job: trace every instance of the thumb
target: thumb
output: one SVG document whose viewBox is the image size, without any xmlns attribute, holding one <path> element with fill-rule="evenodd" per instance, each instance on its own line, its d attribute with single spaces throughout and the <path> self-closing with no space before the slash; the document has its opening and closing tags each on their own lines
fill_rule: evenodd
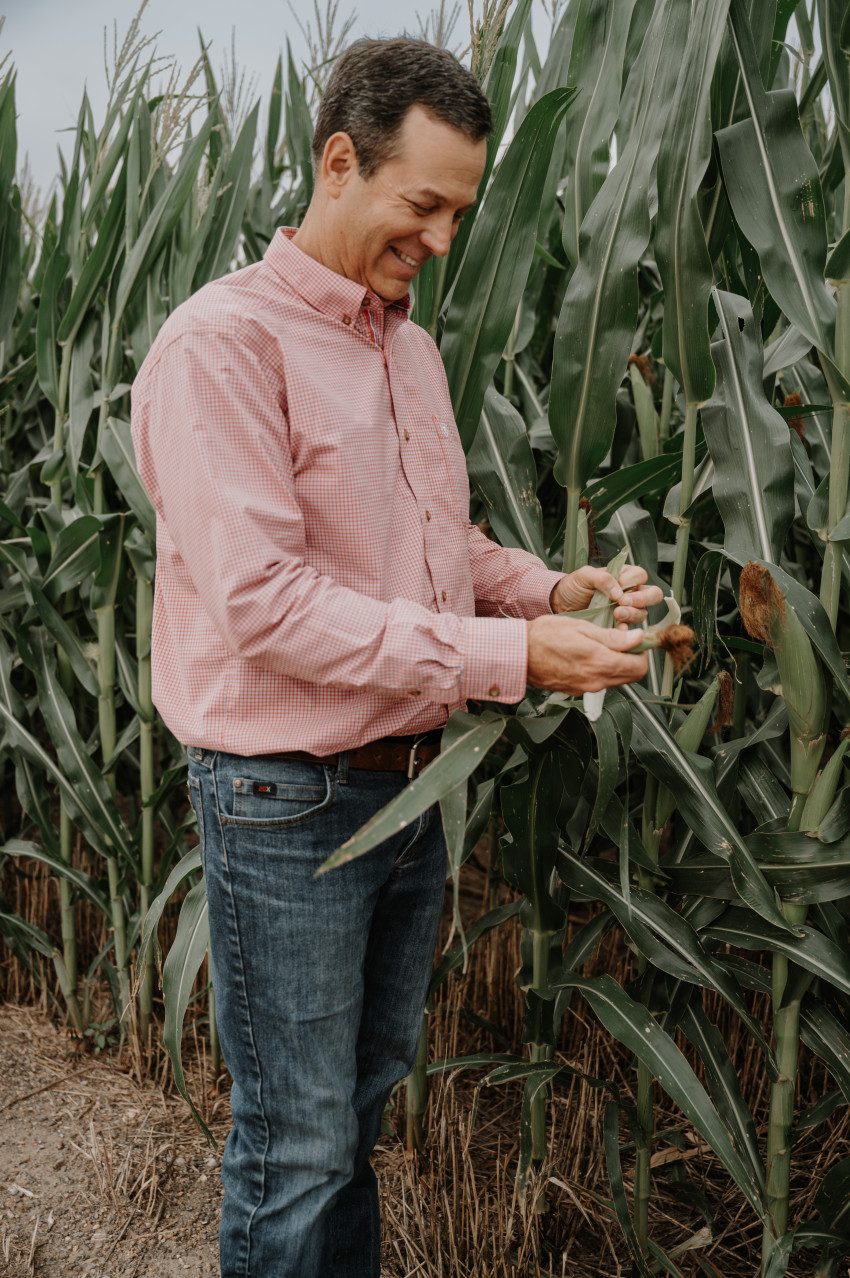
<svg viewBox="0 0 850 1278">
<path fill-rule="evenodd" d="M 640 628 L 634 628 L 626 630 L 596 628 L 600 637 L 611 649 L 622 652 L 628 652 L 637 646 L 644 637 L 644 631 Z"/>
</svg>

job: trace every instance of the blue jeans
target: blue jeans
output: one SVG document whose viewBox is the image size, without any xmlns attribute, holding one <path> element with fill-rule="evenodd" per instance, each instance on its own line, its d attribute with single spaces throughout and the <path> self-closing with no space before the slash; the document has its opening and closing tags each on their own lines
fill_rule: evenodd
<svg viewBox="0 0 850 1278">
<path fill-rule="evenodd" d="M 199 824 L 208 904 L 217 1019 L 223 1054 L 232 1078 L 233 1126 L 222 1158 L 223 1204 L 220 1237 L 221 1278 L 379 1278 L 380 1233 L 377 1182 L 369 1162 L 390 1090 L 412 1069 L 432 965 L 446 872 L 446 851 L 437 807 L 363 857 L 315 879 L 318 865 L 407 784 L 404 773 L 348 770 L 346 753 L 335 767 L 268 756 L 245 757 L 190 747 L 189 788 Z"/>
</svg>

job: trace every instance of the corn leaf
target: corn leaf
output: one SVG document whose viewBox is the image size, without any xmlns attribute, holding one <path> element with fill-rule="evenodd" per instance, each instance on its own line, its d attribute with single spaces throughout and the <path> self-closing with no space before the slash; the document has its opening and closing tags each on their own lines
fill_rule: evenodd
<svg viewBox="0 0 850 1278">
<path fill-rule="evenodd" d="M 824 281 L 827 245 L 824 205 L 817 166 L 801 131 L 796 100 L 791 91 L 765 92 L 759 73 L 752 36 L 743 0 L 731 0 L 730 24 L 741 73 L 742 85 L 751 117 L 719 131 L 717 137 L 726 189 L 739 227 L 758 254 L 763 275 L 770 293 L 790 321 L 819 349 L 831 355 L 834 347 L 835 303 Z"/>
<path fill-rule="evenodd" d="M 729 863 L 737 892 L 750 907 L 772 923 L 785 930 L 789 927 L 776 903 L 775 896 L 717 793 L 712 766 L 708 760 L 682 749 L 663 721 L 643 699 L 641 693 L 633 687 L 625 687 L 622 692 L 634 704 L 634 727 L 633 750 L 645 767 L 677 795 L 680 810 L 691 828 L 699 832 L 700 842 Z"/>
<path fill-rule="evenodd" d="M 507 399 L 490 386 L 486 389 L 479 427 L 467 457 L 469 474 L 485 504 L 488 519 L 503 546 L 517 546 L 546 560 L 542 531 L 542 513 L 537 494 L 537 472 L 525 425 L 519 413 Z"/>
<path fill-rule="evenodd" d="M 697 0 L 684 61 L 658 155 L 658 215 L 655 246 L 656 258 L 664 290 L 663 359 L 681 384 L 688 404 L 701 404 L 712 395 L 715 379 L 708 332 L 708 303 L 713 271 L 698 205 L 698 196 L 711 155 L 712 138 L 709 102 L 713 74 L 724 32 L 729 0 Z"/>
<path fill-rule="evenodd" d="M 449 722 L 460 720 L 464 723 L 464 730 L 456 735 L 449 746 L 388 804 L 366 823 L 322 864 L 317 873 L 321 874 L 357 858 L 400 831 L 472 773 L 501 735 L 505 725 L 505 717 L 486 714 L 477 717 L 458 710 Z"/>
<path fill-rule="evenodd" d="M 537 235 L 539 189 L 548 168 L 555 134 L 573 95 L 569 90 L 556 90 L 530 108 L 500 164 L 475 223 L 453 289 L 440 348 L 461 439 L 468 450 L 477 429 L 486 390 L 501 359 L 527 279 Z"/>
<path fill-rule="evenodd" d="M 749 1161 L 742 1158 L 726 1126 L 685 1058 L 671 1038 L 659 1025 L 645 1006 L 631 999 L 611 977 L 606 975 L 589 979 L 572 974 L 564 975 L 555 983 L 579 989 L 610 1033 L 636 1055 L 658 1081 L 662 1088 L 710 1145 L 761 1220 L 764 1216 L 761 1185 Z"/>
<path fill-rule="evenodd" d="M 732 907 L 720 919 L 704 929 L 703 935 L 728 945 L 757 951 L 772 950 L 784 954 L 800 967 L 820 978 L 845 994 L 850 994 L 850 960 L 845 952 L 833 941 L 811 926 L 801 925 L 798 936 L 791 936 L 787 930 L 774 927 L 755 915 L 738 907 Z"/>
<path fill-rule="evenodd" d="M 181 1045 L 184 1019 L 194 982 L 205 956 L 209 941 L 208 912 L 204 884 L 200 883 L 190 889 L 181 908 L 176 936 L 166 958 L 163 970 L 163 993 L 165 1004 L 165 1020 L 162 1039 L 170 1057 L 176 1086 L 191 1108 L 196 1120 L 213 1148 L 216 1143 L 190 1097 L 183 1070 Z"/>
<path fill-rule="evenodd" d="M 580 493 L 610 448 L 615 426 L 615 393 L 624 374 L 637 323 L 638 295 L 637 270 L 650 236 L 648 189 L 666 115 L 665 108 L 673 93 L 687 36 L 688 7 L 665 0 L 659 3 L 631 75 L 641 84 L 640 109 L 622 154 L 586 214 L 579 238 L 579 261 L 566 290 L 556 331 L 549 410 L 550 429 L 559 449 L 554 475 L 572 494 Z"/>
<path fill-rule="evenodd" d="M 717 387 L 713 399 L 703 407 L 702 417 L 706 440 L 714 465 L 712 490 L 724 523 L 726 552 L 734 557 L 758 558 L 778 564 L 782 548 L 794 516 L 794 467 L 788 427 L 763 394 L 761 376 L 763 361 L 761 342 L 748 301 L 738 295 L 714 290 L 714 301 L 719 323 L 720 340 L 712 342 L 711 351 L 717 370 Z"/>
<path fill-rule="evenodd" d="M 564 197 L 563 246 L 569 259 L 573 264 L 578 260 L 580 228 L 587 211 L 605 180 L 609 166 L 609 142 L 619 114 L 624 59 L 635 0 L 579 0 L 571 48 L 567 84 L 578 91 L 576 103 L 568 115 L 561 173 L 569 175 Z"/>
</svg>

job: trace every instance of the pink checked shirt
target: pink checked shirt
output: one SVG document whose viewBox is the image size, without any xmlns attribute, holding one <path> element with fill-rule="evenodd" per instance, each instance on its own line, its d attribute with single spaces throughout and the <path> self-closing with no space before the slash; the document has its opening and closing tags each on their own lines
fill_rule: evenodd
<svg viewBox="0 0 850 1278">
<path fill-rule="evenodd" d="M 170 729 L 186 744 L 248 755 L 289 750 L 331 753 L 387 735 L 416 733 L 440 726 L 468 698 L 517 702 L 526 690 L 526 619 L 549 611 L 548 597 L 559 577 L 526 552 L 502 549 L 469 523 L 467 472 L 439 354 L 426 332 L 408 320 L 406 304 L 385 307 L 369 291 L 314 261 L 291 243 L 292 229 L 277 232 L 262 261 L 205 287 L 172 314 L 155 341 L 133 386 L 133 433 L 139 470 L 157 511 L 157 564 L 152 655 L 154 700 Z"/>
</svg>

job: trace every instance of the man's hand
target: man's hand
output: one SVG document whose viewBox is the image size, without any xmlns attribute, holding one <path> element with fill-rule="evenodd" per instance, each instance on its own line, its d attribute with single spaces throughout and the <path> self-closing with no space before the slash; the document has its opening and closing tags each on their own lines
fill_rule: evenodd
<svg viewBox="0 0 850 1278">
<path fill-rule="evenodd" d="M 648 671 L 648 653 L 630 655 L 629 650 L 641 641 L 642 634 L 640 630 L 605 629 L 585 621 L 564 617 L 542 616 L 528 622 L 528 682 L 531 686 L 578 695 L 642 679 Z"/>
<path fill-rule="evenodd" d="M 605 591 L 617 606 L 614 612 L 615 625 L 620 629 L 642 624 L 647 615 L 647 609 L 661 602 L 663 597 L 659 587 L 651 586 L 641 589 L 648 580 L 646 570 L 637 566 L 626 564 L 616 579 L 604 569 L 585 566 L 563 577 L 550 593 L 550 605 L 556 614 L 580 611 L 588 607 L 596 590 Z"/>
</svg>

